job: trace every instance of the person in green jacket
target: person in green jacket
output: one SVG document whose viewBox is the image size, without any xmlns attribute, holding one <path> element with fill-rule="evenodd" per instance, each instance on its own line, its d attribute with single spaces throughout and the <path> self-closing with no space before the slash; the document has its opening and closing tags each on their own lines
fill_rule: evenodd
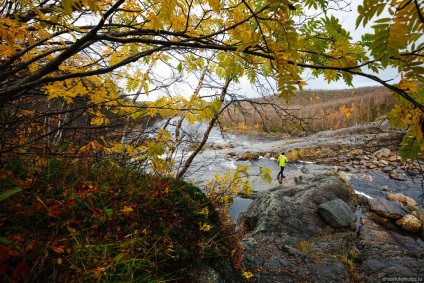
<svg viewBox="0 0 424 283">
<path fill-rule="evenodd" d="M 285 156 L 285 152 L 282 152 L 279 157 L 278 156 L 277 163 L 278 163 L 280 167 L 280 171 L 277 176 L 277 179 L 280 180 L 286 177 L 283 174 L 285 166 L 288 161 L 287 157 Z"/>
</svg>

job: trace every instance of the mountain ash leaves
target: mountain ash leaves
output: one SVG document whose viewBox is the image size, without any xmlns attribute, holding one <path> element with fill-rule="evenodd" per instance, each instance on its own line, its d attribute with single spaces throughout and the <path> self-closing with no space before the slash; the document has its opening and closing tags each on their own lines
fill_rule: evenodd
<svg viewBox="0 0 424 283">
<path fill-rule="evenodd" d="M 103 118 L 105 109 L 126 119 L 161 116 L 166 119 L 187 111 L 194 117 L 210 117 L 211 107 L 207 106 L 213 96 L 220 97 L 220 90 L 229 78 L 234 85 L 246 78 L 261 89 L 268 81 L 272 84 L 261 94 L 280 95 L 287 100 L 307 83 L 305 73 L 324 78 L 329 84 L 340 79 L 352 86 L 354 76 L 366 77 L 391 89 L 422 112 L 424 107 L 412 90 L 396 84 L 401 80 L 420 88 L 424 80 L 423 56 L 424 12 L 423 1 L 380 0 L 364 0 L 358 8 L 357 28 L 361 25 L 372 28 L 373 32 L 364 35 L 361 41 L 354 42 L 344 25 L 335 15 L 342 9 L 338 0 L 281 0 L 180 1 L 150 0 L 145 1 L 77 0 L 45 1 L 3 0 L 0 15 L 0 106 L 17 101 L 36 91 L 38 97 L 46 97 L 53 101 L 64 101 L 64 109 L 82 99 L 92 108 L 83 115 L 89 115 L 96 126 L 108 126 L 112 121 Z M 198 74 L 204 71 L 206 60 L 210 60 L 208 77 L 217 83 L 208 84 L 209 89 L 203 93 L 196 90 L 196 82 L 183 89 L 181 80 L 192 76 L 200 80 Z M 379 78 L 377 72 L 386 68 L 395 68 L 399 77 Z M 150 100 L 139 108 L 136 101 Z M 188 98 L 195 92 L 197 101 Z M 187 104 L 180 98 L 185 96 Z"/>
<path fill-rule="evenodd" d="M 369 66 L 374 72 L 389 67 L 396 68 L 400 75 L 400 80 L 397 86 L 399 103 L 390 113 L 389 117 L 393 125 L 408 130 L 403 139 L 401 146 L 401 155 L 405 158 L 409 157 L 414 158 L 421 157 L 424 149 L 423 131 L 424 127 L 424 92 L 423 85 L 424 81 L 423 72 L 424 72 L 422 51 L 424 47 L 423 37 L 424 31 L 424 22 L 423 17 L 424 3 L 417 1 L 406 1 L 396 0 L 386 1 L 366 0 L 358 8 L 359 15 L 356 22 L 357 27 L 362 24 L 364 26 L 372 22 L 373 33 L 367 34 L 362 37 L 364 44 L 370 49 L 370 55 L 373 60 Z"/>
</svg>

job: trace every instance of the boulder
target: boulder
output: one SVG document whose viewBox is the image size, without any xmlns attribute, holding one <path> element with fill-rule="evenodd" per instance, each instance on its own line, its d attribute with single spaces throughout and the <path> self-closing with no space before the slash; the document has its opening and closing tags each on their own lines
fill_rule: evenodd
<svg viewBox="0 0 424 283">
<path fill-rule="evenodd" d="M 409 210 L 408 210 L 402 206 L 402 204 L 398 201 L 391 201 L 381 197 L 378 198 L 370 199 L 369 198 L 368 202 L 370 206 L 370 209 L 379 215 L 384 216 L 382 217 L 397 219 L 402 218 L 404 215 L 409 214 Z"/>
<path fill-rule="evenodd" d="M 421 231 L 422 224 L 420 220 L 416 217 L 414 215 L 408 214 L 404 216 L 396 221 L 396 224 L 406 231 L 417 233 Z"/>
<path fill-rule="evenodd" d="M 356 216 L 345 202 L 340 199 L 334 199 L 334 200 L 322 204 L 318 206 L 318 210 L 321 216 L 322 216 L 326 223 L 334 227 L 346 227 L 351 225 L 354 220 L 355 222 Z"/>
<path fill-rule="evenodd" d="M 391 152 L 391 150 L 387 148 L 383 148 L 379 150 L 377 150 L 377 151 L 373 153 L 373 157 L 374 156 L 378 158 L 382 158 L 382 157 L 386 158 L 390 156 Z"/>
<path fill-rule="evenodd" d="M 400 193 L 396 193 L 392 194 L 389 194 L 387 195 L 387 199 L 393 201 L 398 201 L 404 205 L 405 206 L 417 206 L 417 204 L 415 200 L 410 197 L 404 195 Z"/>
</svg>

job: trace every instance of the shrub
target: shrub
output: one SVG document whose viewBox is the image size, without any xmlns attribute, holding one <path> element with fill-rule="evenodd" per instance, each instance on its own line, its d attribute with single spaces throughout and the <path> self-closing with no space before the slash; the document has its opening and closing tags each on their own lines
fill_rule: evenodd
<svg viewBox="0 0 424 283">
<path fill-rule="evenodd" d="M 21 190 L 1 201 L 0 212 L 0 282 L 93 282 L 153 282 L 184 279 L 190 270 L 203 261 L 230 254 L 232 248 L 227 240 L 221 241 L 224 234 L 217 214 L 204 194 L 197 188 L 185 182 L 146 174 L 133 170 L 121 168 L 111 164 L 89 164 L 73 160 L 51 159 L 45 161 L 16 158 L 4 160 L 5 165 L 0 170 L 0 194 L 11 189 Z"/>
</svg>

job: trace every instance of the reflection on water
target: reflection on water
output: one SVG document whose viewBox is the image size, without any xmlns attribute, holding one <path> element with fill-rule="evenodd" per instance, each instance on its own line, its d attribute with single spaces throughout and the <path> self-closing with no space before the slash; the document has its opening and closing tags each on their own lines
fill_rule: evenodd
<svg viewBox="0 0 424 283">
<path fill-rule="evenodd" d="M 355 213 L 356 217 L 355 226 L 355 234 L 358 235 L 359 229 L 361 225 L 361 220 L 364 216 L 362 206 L 358 205 L 357 205 Z"/>
<path fill-rule="evenodd" d="M 232 222 L 236 222 L 237 219 L 240 212 L 247 210 L 248 206 L 252 203 L 253 200 L 252 199 L 237 197 L 235 197 L 234 200 L 233 204 L 229 211 L 231 219 Z"/>
<path fill-rule="evenodd" d="M 406 181 L 401 181 L 390 179 L 387 174 L 380 172 L 368 172 L 360 174 L 353 172 L 348 174 L 352 175 L 349 181 L 348 179 L 348 184 L 357 191 L 372 197 L 385 197 L 389 193 L 401 193 L 412 198 L 421 206 L 423 205 L 423 201 L 422 196 L 423 193 L 422 180 L 419 178 L 408 177 Z M 371 180 L 364 178 L 356 178 L 361 175 L 367 175 L 372 177 Z"/>
</svg>

